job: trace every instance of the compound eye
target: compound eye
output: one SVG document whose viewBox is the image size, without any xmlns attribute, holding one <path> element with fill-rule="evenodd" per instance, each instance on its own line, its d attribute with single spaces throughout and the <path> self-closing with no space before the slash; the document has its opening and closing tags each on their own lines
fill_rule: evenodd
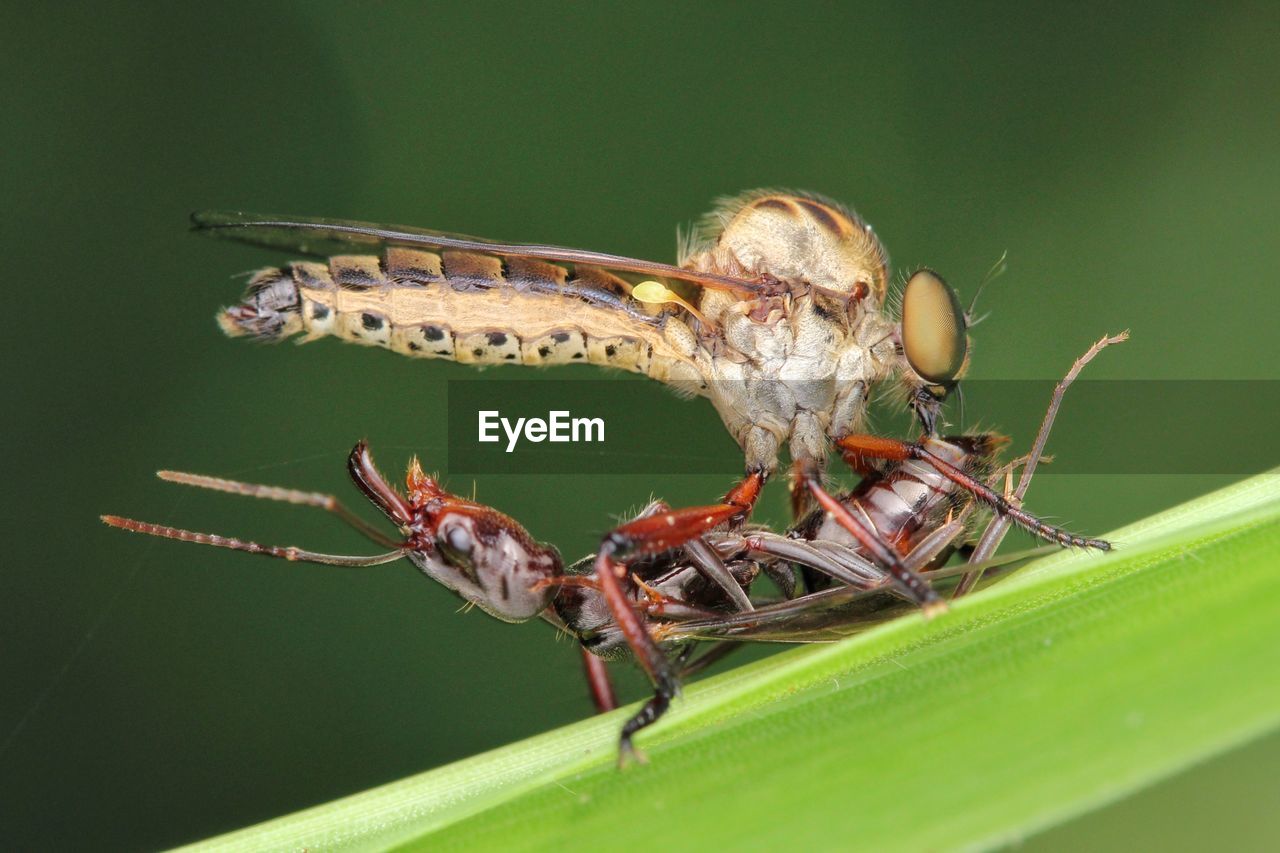
<svg viewBox="0 0 1280 853">
<path fill-rule="evenodd" d="M 453 566 L 461 570 L 468 575 L 473 575 L 472 553 L 474 549 L 474 541 L 470 532 L 464 525 L 454 523 L 440 529 L 436 539 L 436 545 L 442 556 Z"/>
<path fill-rule="evenodd" d="M 921 269 L 913 274 L 907 283 L 902 299 L 902 342 L 905 355 L 912 369 L 926 382 L 946 388 L 954 384 L 967 358 L 967 341 L 965 316 L 955 292 L 940 276 L 928 269 Z"/>
</svg>

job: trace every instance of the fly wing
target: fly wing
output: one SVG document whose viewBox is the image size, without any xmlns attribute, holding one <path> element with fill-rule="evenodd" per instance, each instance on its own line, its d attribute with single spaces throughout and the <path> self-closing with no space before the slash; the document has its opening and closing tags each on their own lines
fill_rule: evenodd
<svg viewBox="0 0 1280 853">
<path fill-rule="evenodd" d="M 757 608 L 753 611 L 718 615 L 701 619 L 662 624 L 654 632 L 664 643 L 694 640 L 727 640 L 786 643 L 819 643 L 836 642 L 907 613 L 918 611 L 918 607 L 905 599 L 892 586 L 882 585 L 867 589 L 841 586 Z M 944 597 L 956 585 L 963 574 L 976 569 L 983 569 L 983 586 L 1014 570 L 1031 558 L 1059 551 L 1056 546 L 1045 546 L 999 556 L 978 566 L 961 563 L 923 574 Z"/>
<path fill-rule="evenodd" d="M 784 643 L 826 643 L 838 641 L 909 611 L 913 607 L 886 587 L 869 590 L 838 587 L 742 612 L 665 624 L 654 630 L 662 642 L 680 642 L 692 640 L 727 640 Z"/>
<path fill-rule="evenodd" d="M 732 291 L 746 298 L 770 293 L 770 288 L 762 283 L 734 277 L 688 270 L 673 265 L 610 254 L 548 245 L 507 243 L 446 232 L 403 226 L 388 226 L 352 221 L 299 217 L 283 217 L 236 212 L 204 211 L 192 214 L 193 230 L 199 233 L 277 250 L 286 250 L 317 257 L 346 253 L 375 251 L 384 247 L 395 247 L 476 252 L 494 256 L 526 258 L 598 268 L 614 272 L 657 277 L 698 287 Z"/>
</svg>

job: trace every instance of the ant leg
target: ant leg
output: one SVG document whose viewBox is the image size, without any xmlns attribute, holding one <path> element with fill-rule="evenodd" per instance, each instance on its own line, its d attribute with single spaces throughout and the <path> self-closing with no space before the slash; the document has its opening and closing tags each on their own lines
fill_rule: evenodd
<svg viewBox="0 0 1280 853">
<path fill-rule="evenodd" d="M 717 552 L 699 535 L 686 542 L 683 546 L 692 565 L 699 573 L 722 589 L 738 610 L 749 611 L 753 609 L 750 598 L 735 579 Z M 671 512 L 670 506 L 662 501 L 652 501 L 636 518 L 648 518 L 661 513 Z"/>
<path fill-rule="evenodd" d="M 679 691 L 679 681 L 676 673 L 650 633 L 645 621 L 622 588 L 621 579 L 626 576 L 626 568 L 619 560 L 630 554 L 654 554 L 682 545 L 723 523 L 743 521 L 755 505 L 765 478 L 763 471 L 754 471 L 728 493 L 721 504 L 660 512 L 624 524 L 604 536 L 595 561 L 595 574 L 612 617 L 642 668 L 656 689 L 653 697 L 623 726 L 619 746 L 619 764 L 631 757 L 641 758 L 632 745 L 633 734 L 659 720 Z"/>
<path fill-rule="evenodd" d="M 970 592 L 980 580 L 983 573 L 983 569 L 978 569 L 967 572 L 962 576 L 953 593 L 952 598 L 958 598 Z M 991 522 L 984 533 L 984 539 L 994 530 L 998 532 L 990 546 L 991 553 L 998 547 L 1009 527 L 1009 521 L 1002 516 L 997 516 Z M 1014 489 L 1012 479 L 1012 467 L 1005 469 L 1004 478 L 1005 482 L 1003 492 L 1006 499 L 1015 500 Z M 968 553 L 966 562 L 972 565 L 985 561 L 986 557 L 978 560 L 980 541 Z M 1004 522 L 1003 526 L 997 527 L 998 522 Z"/>
<path fill-rule="evenodd" d="M 364 567 L 380 565 L 398 560 L 410 552 L 409 547 L 400 547 L 381 555 L 363 556 L 333 555 L 309 551 L 292 546 L 264 546 L 253 542 L 212 534 L 197 532 L 109 515 L 102 515 L 101 520 L 110 526 L 134 532 L 199 544 L 203 544 L 293 561 L 348 567 Z"/>
<path fill-rule="evenodd" d="M 793 599 L 796 595 L 796 576 L 791 566 L 785 563 L 767 562 L 762 567 L 762 571 L 778 588 L 784 599 Z"/>
<path fill-rule="evenodd" d="M 566 574 L 540 579 L 531 584 L 531 589 L 538 590 L 553 587 L 575 587 L 599 590 L 599 584 L 592 575 L 576 575 Z"/>
<path fill-rule="evenodd" d="M 942 475 L 998 514 L 1009 519 L 1020 527 L 1036 536 L 1066 547 L 1085 547 L 1106 551 L 1111 549 L 1110 542 L 1082 537 L 1047 523 L 1017 506 L 998 492 L 927 450 L 923 445 L 883 437 L 864 435 L 850 435 L 837 440 L 836 444 L 845 454 L 896 461 L 916 460 L 926 462 Z"/>
<path fill-rule="evenodd" d="M 799 564 L 831 577 L 849 586 L 860 588 L 871 588 L 884 582 L 886 575 L 855 552 L 846 550 L 840 556 L 821 549 L 814 542 L 792 539 L 767 531 L 762 531 L 743 537 L 750 556 L 786 561 Z"/>
<path fill-rule="evenodd" d="M 587 682 L 597 713 L 603 713 L 616 709 L 618 705 L 616 694 L 608 671 L 606 662 L 583 647 L 579 646 Z"/>
<path fill-rule="evenodd" d="M 921 606 L 927 618 L 947 610 L 946 603 L 923 577 L 915 571 L 907 567 L 895 551 L 880 539 L 871 527 L 853 514 L 843 503 L 833 496 L 812 475 L 804 475 L 804 481 L 822 508 L 838 523 L 854 536 L 872 559 L 885 568 L 913 601 Z"/>
<path fill-rule="evenodd" d="M 394 547 L 399 544 L 353 512 L 332 495 L 237 481 L 222 478 L 175 471 L 163 470 L 157 472 L 157 477 L 164 481 L 233 494 L 300 505 L 320 508 L 331 513 L 365 537 L 384 547 Z"/>
<path fill-rule="evenodd" d="M 703 618 L 713 611 L 691 605 L 681 600 L 667 595 L 644 582 L 641 578 L 631 575 L 631 579 L 644 597 L 636 601 L 636 605 L 646 620 L 657 618 L 667 621 L 676 621 Z"/>
<path fill-rule="evenodd" d="M 851 587 L 870 590 L 882 585 L 891 577 L 855 550 L 840 544 L 829 542 L 793 540 L 771 533 L 760 533 L 746 538 L 751 555 L 769 557 L 799 564 L 832 577 Z M 923 572 L 936 562 L 965 530 L 963 521 L 952 521 L 941 526 L 920 540 L 912 550 L 902 558 L 902 566 L 911 572 Z"/>
<path fill-rule="evenodd" d="M 684 549 L 692 565 L 705 577 L 717 584 L 728 596 L 738 611 L 748 612 L 754 609 L 750 599 L 742 587 L 735 579 L 717 552 L 703 538 L 699 537 L 685 543 Z"/>
</svg>

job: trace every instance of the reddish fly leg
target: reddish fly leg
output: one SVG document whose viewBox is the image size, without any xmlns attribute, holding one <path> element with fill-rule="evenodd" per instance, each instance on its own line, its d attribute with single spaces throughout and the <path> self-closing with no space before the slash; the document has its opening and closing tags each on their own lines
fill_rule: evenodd
<svg viewBox="0 0 1280 853">
<path fill-rule="evenodd" d="M 630 756 L 642 760 L 632 745 L 633 734 L 658 721 L 679 691 L 679 681 L 675 668 L 650 634 L 646 621 L 633 604 L 623 587 L 628 575 L 623 561 L 626 557 L 657 553 L 682 546 L 723 524 L 740 524 L 749 516 L 757 500 L 765 479 L 763 471 L 750 474 L 727 494 L 721 504 L 661 511 L 635 519 L 616 528 L 603 538 L 595 563 L 595 575 L 615 623 L 631 649 L 637 661 L 654 686 L 655 694 L 623 727 L 620 738 L 619 762 L 624 764 Z"/>
</svg>

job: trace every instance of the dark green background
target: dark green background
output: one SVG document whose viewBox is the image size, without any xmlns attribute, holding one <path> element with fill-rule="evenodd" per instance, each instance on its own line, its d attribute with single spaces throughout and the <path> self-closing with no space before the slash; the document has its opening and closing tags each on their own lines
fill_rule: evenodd
<svg viewBox="0 0 1280 853">
<path fill-rule="evenodd" d="M 372 786 L 577 719 L 588 711 L 574 649 L 537 624 L 514 628 L 458 611 L 457 601 L 402 566 L 351 572 L 283 564 L 115 533 L 96 523 L 104 510 L 326 549 L 360 549 L 361 542 L 316 512 L 184 491 L 150 477 L 169 466 L 346 493 L 342 457 L 354 440 L 368 436 L 384 468 L 397 472 L 415 451 L 429 464 L 444 457 L 444 383 L 471 370 L 332 343 L 269 348 L 222 338 L 212 317 L 243 285 L 233 275 L 278 258 L 185 235 L 185 216 L 196 207 L 224 207 L 401 222 L 670 260 L 676 224 L 700 214 L 715 196 L 765 184 L 809 188 L 855 204 L 885 238 L 898 270 L 927 262 L 967 291 L 1005 249 L 1012 271 L 983 297 L 992 315 L 975 333 L 974 377 L 1054 378 L 1101 333 L 1132 328 L 1133 341 L 1098 361 L 1093 378 L 1277 379 L 1277 108 L 1280 104 L 1275 5 L 1179 4 L 1059 8 L 1059 4 L 577 6 L 259 3 L 5 6 L 2 103 L 4 292 L 5 551 L 0 612 L 0 837 L 4 846 L 151 847 L 192 840 Z M 1027 844 L 1034 849 L 1275 845 L 1280 738 L 1274 737 Z M 658 493 L 677 504 L 705 500 L 727 487 L 738 456 L 723 438 L 724 476 L 479 476 L 476 491 L 573 556 L 587 550 L 612 517 Z M 1096 534 L 1225 483 L 1226 477 L 1044 476 L 1032 491 L 1032 507 Z M 656 441 L 681 444 L 664 426 L 668 407 L 706 404 L 665 400 L 624 414 L 651 423 Z M 1177 433 L 1181 425 L 1132 411 L 1128 429 Z M 774 486 L 759 517 L 781 522 L 786 498 Z M 1063 433 L 1089 430 L 1066 409 Z M 1186 433 L 1185 453 L 1214 435 Z"/>
</svg>

